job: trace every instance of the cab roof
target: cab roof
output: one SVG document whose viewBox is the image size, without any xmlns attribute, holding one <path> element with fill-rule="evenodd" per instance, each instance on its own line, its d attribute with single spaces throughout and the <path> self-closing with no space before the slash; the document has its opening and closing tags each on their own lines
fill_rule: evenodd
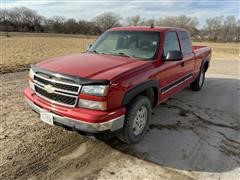
<svg viewBox="0 0 240 180">
<path fill-rule="evenodd" d="M 127 26 L 125 27 L 117 27 L 109 29 L 108 31 L 147 31 L 162 32 L 171 31 L 169 30 L 176 31 L 187 31 L 186 29 L 173 27 L 166 27 L 154 26 L 152 29 L 151 26 Z"/>
</svg>

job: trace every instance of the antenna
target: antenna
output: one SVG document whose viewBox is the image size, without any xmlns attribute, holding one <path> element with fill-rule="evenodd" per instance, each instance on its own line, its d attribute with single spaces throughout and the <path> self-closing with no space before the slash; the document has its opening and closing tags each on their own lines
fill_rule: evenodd
<svg viewBox="0 0 240 180">
<path fill-rule="evenodd" d="M 154 28 L 154 24 L 151 24 L 151 28 L 150 26 L 151 29 Z"/>
</svg>

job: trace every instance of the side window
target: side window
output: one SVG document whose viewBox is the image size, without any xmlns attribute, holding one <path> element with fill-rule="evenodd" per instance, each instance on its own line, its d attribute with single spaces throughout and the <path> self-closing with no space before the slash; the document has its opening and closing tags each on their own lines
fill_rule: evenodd
<svg viewBox="0 0 240 180">
<path fill-rule="evenodd" d="M 167 32 L 165 38 L 163 50 L 163 56 L 166 57 L 168 52 L 169 51 L 176 50 L 180 51 L 180 49 L 179 42 L 177 37 L 176 32 Z"/>
<path fill-rule="evenodd" d="M 183 31 L 181 31 L 180 34 L 180 38 L 182 45 L 182 52 L 184 55 L 192 53 L 192 46 L 191 41 L 187 32 Z"/>
</svg>

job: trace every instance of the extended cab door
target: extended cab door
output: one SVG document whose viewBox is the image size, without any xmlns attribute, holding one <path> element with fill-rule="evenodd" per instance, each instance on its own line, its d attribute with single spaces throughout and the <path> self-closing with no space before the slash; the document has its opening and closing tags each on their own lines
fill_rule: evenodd
<svg viewBox="0 0 240 180">
<path fill-rule="evenodd" d="M 158 74 L 158 78 L 160 83 L 160 87 L 161 89 L 159 93 L 160 93 L 160 101 L 163 101 L 177 92 L 182 89 L 182 84 L 185 73 L 184 72 L 183 60 L 177 61 L 168 61 L 164 60 L 166 57 L 168 52 L 171 51 L 181 51 L 179 40 L 176 32 L 174 31 L 168 31 L 170 32 L 166 32 L 163 47 L 163 51 L 162 58 L 164 62 L 164 64 L 160 66 L 160 68 Z"/>
<path fill-rule="evenodd" d="M 192 43 L 188 32 L 184 31 L 179 31 L 178 33 L 180 41 L 181 46 L 181 50 L 183 54 L 183 60 L 182 64 L 183 66 L 182 70 L 184 75 L 189 77 L 186 81 L 187 84 L 192 79 L 195 65 L 195 56 L 192 49 Z"/>
</svg>

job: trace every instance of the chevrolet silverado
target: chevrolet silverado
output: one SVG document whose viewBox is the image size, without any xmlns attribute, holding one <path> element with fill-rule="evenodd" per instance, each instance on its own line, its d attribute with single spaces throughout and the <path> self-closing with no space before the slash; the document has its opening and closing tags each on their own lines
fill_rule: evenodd
<svg viewBox="0 0 240 180">
<path fill-rule="evenodd" d="M 29 85 L 24 92 L 25 98 L 31 108 L 35 111 L 40 114 L 40 119 L 45 122 L 52 125 L 59 125 L 71 130 L 75 130 L 83 134 L 93 135 L 97 137 L 103 134 L 114 134 L 121 140 L 129 144 L 138 143 L 144 136 L 147 130 L 151 116 L 152 109 L 189 85 L 193 91 L 198 91 L 202 88 L 205 78 L 205 73 L 208 69 L 211 56 L 211 49 L 203 46 L 192 46 L 189 33 L 184 29 L 169 27 L 152 27 L 121 27 L 113 28 L 107 31 L 100 36 L 93 45 L 90 45 L 87 52 L 60 57 L 55 57 L 31 66 L 29 73 Z"/>
</svg>

